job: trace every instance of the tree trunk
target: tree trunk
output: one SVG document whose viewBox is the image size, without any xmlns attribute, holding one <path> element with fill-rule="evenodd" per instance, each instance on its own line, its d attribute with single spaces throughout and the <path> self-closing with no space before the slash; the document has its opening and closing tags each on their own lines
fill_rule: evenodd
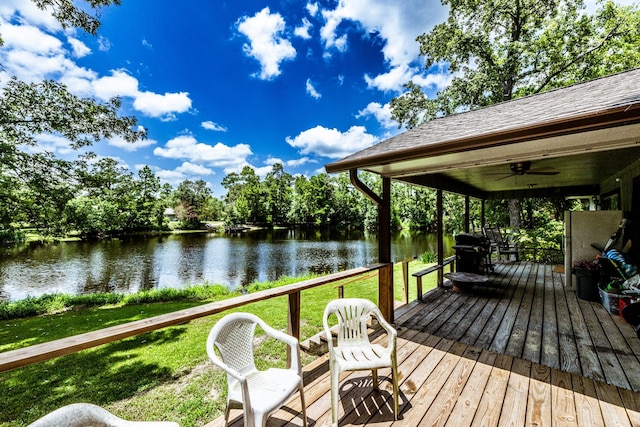
<svg viewBox="0 0 640 427">
<path fill-rule="evenodd" d="M 520 200 L 516 199 L 509 199 L 509 213 L 510 227 L 513 229 L 519 229 L 521 226 L 521 215 L 522 209 L 521 205 Z"/>
</svg>

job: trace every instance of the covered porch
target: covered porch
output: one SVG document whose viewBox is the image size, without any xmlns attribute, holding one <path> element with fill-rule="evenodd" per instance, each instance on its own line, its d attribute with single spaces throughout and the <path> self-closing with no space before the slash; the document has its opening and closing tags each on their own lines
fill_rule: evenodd
<svg viewBox="0 0 640 427">
<path fill-rule="evenodd" d="M 490 285 L 474 287 L 470 292 L 455 292 L 447 287 L 439 287 L 426 294 L 423 301 L 395 307 L 395 323 L 398 329 L 398 361 L 400 384 L 400 420 L 393 422 L 391 385 L 384 370 L 380 374 L 384 379 L 379 392 L 373 391 L 369 372 L 357 372 L 341 378 L 340 426 L 359 425 L 386 425 L 415 426 L 419 425 L 466 426 L 534 425 L 543 426 L 640 426 L 640 343 L 632 327 L 618 316 L 609 314 L 601 304 L 578 299 L 575 293 L 563 285 L 563 276 L 550 265 L 521 262 L 498 264 Z M 305 368 L 305 395 L 309 426 L 330 426 L 330 385 L 328 359 L 323 355 Z M 295 398 L 269 419 L 268 426 L 301 425 L 299 400 Z M 233 426 L 243 425 L 240 411 L 232 413 Z M 219 426 L 222 420 L 218 419 L 207 425 Z"/>
</svg>

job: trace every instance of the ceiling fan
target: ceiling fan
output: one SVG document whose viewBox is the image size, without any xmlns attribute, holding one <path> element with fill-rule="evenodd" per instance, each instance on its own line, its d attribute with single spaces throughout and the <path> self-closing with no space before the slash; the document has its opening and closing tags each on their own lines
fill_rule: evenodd
<svg viewBox="0 0 640 427">
<path fill-rule="evenodd" d="M 560 172 L 553 170 L 556 168 L 550 167 L 545 167 L 531 168 L 531 161 L 524 161 L 522 162 L 516 162 L 510 164 L 511 173 L 497 179 L 498 180 L 508 178 L 513 176 L 534 175 L 556 175 L 560 173 Z"/>
</svg>

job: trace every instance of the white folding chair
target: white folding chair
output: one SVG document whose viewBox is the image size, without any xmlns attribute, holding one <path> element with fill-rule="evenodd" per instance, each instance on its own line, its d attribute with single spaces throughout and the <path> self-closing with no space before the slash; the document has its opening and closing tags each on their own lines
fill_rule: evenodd
<svg viewBox="0 0 640 427">
<path fill-rule="evenodd" d="M 378 388 L 377 369 L 382 368 L 391 368 L 394 404 L 393 408 L 395 421 L 398 416 L 398 382 L 396 348 L 397 332 L 384 318 L 376 305 L 369 300 L 356 298 L 344 298 L 330 301 L 324 310 L 323 323 L 329 347 L 331 383 L 332 425 L 338 426 L 339 374 L 345 371 L 371 370 L 374 388 Z M 373 316 L 387 333 L 387 345 L 373 344 L 369 341 L 367 322 Z M 337 342 L 334 346 L 329 319 L 333 314 L 337 319 Z"/>
<path fill-rule="evenodd" d="M 64 406 L 42 417 L 27 427 L 80 427 L 91 426 L 114 427 L 178 427 L 178 423 L 165 421 L 128 421 L 118 417 L 101 407 L 93 404 L 85 403 L 77 403 Z"/>
<path fill-rule="evenodd" d="M 227 373 L 228 387 L 227 405 L 225 411 L 225 426 L 227 425 L 230 409 L 244 409 L 244 427 L 262 427 L 266 425 L 267 417 L 278 409 L 297 391 L 300 395 L 303 423 L 307 426 L 303 387 L 302 368 L 300 362 L 298 339 L 271 327 L 261 319 L 251 313 L 232 313 L 219 320 L 210 332 L 206 346 L 207 353 L 212 362 Z M 254 360 L 254 341 L 256 324 L 269 336 L 286 343 L 291 348 L 291 368 L 285 369 L 272 367 L 265 370 L 257 370 Z"/>
</svg>

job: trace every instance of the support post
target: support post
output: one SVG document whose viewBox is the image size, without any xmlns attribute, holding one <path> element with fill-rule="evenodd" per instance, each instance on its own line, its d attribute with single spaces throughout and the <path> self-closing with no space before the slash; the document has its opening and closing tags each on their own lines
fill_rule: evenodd
<svg viewBox="0 0 640 427">
<path fill-rule="evenodd" d="M 382 273 L 388 269 L 384 268 L 379 271 L 379 298 L 378 305 L 382 314 L 388 322 L 393 322 L 394 312 L 393 266 L 391 259 L 391 179 L 383 176 L 382 181 L 382 195 L 378 196 L 360 180 L 357 175 L 357 169 L 350 169 L 350 180 L 353 186 L 360 191 L 377 205 L 378 209 L 378 255 L 380 263 L 387 263 L 391 264 L 390 272 Z"/>
<path fill-rule="evenodd" d="M 381 202 L 378 208 L 378 251 L 380 263 L 388 263 L 390 267 L 380 270 L 379 283 L 379 307 L 383 316 L 388 322 L 393 322 L 394 314 L 393 265 L 391 259 L 391 182 L 390 178 L 382 177 L 382 193 Z"/>
<path fill-rule="evenodd" d="M 464 218 L 464 227 L 465 233 L 469 233 L 470 231 L 470 198 L 467 194 L 464 199 L 464 207 L 465 211 Z"/>
<path fill-rule="evenodd" d="M 403 285 L 403 301 L 405 304 L 408 303 L 409 299 L 409 260 L 403 260 L 402 263 Z"/>
<path fill-rule="evenodd" d="M 444 238 L 443 215 L 443 193 L 441 189 L 438 189 L 437 192 L 436 204 L 437 216 L 437 259 L 438 265 L 443 265 L 444 259 Z M 443 286 L 444 278 L 442 269 L 438 269 L 437 286 Z"/>
<path fill-rule="evenodd" d="M 294 337 L 299 340 L 300 336 L 300 292 L 295 292 L 288 295 L 288 334 Z M 287 367 L 291 367 L 291 349 L 287 345 Z"/>
</svg>

